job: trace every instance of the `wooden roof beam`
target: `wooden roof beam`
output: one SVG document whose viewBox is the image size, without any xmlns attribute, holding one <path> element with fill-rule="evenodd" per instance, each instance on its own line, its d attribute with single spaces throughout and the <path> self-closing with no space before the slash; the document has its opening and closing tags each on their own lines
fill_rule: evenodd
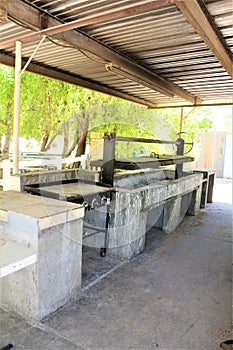
<svg viewBox="0 0 233 350">
<path fill-rule="evenodd" d="M 129 73 L 139 80 L 142 79 L 142 86 L 144 82 L 150 84 L 156 88 L 163 90 L 166 95 L 166 91 L 172 95 L 177 95 L 192 103 L 197 103 L 202 101 L 200 99 L 171 82 L 150 70 L 147 69 L 131 59 L 124 56 L 109 47 L 81 32 L 76 29 L 71 29 L 73 30 L 61 31 L 52 35 L 52 37 L 64 42 L 78 49 L 85 50 L 101 58 L 107 62 L 105 63 L 111 63 L 121 68 L 126 68 Z M 62 22 L 47 14 L 46 15 L 37 9 L 19 0 L 1 0 L 1 8 L 7 11 L 9 17 L 17 20 L 27 25 L 35 30 L 37 29 L 36 35 L 43 36 L 48 29 L 48 33 L 53 28 L 60 26 Z M 173 2 L 174 0 L 169 1 L 165 0 L 161 1 L 151 1 L 155 5 L 164 5 Z M 46 16 L 46 21 L 47 26 L 46 29 L 41 30 L 41 16 Z M 5 44 L 1 43 L 0 48 L 5 48 Z"/>
<path fill-rule="evenodd" d="M 190 1 L 184 0 L 175 0 L 176 5 L 203 40 L 226 71 L 233 79 L 233 57 L 231 52 L 227 45 L 223 36 L 221 32 L 218 28 L 208 10 L 203 0 L 194 0 Z"/>
<path fill-rule="evenodd" d="M 134 4 L 134 3 L 123 6 L 115 11 L 115 9 L 102 12 L 102 13 L 91 15 L 81 18 L 76 19 L 67 23 L 65 22 L 60 22 L 56 25 L 52 27 L 46 26 L 46 20 L 44 20 L 43 26 L 41 25 L 40 31 L 22 36 L 5 43 L 1 43 L 1 48 L 6 48 L 6 45 L 12 44 L 16 41 L 20 41 L 23 42 L 32 40 L 38 38 L 42 35 L 52 35 L 63 32 L 71 30 L 82 26 L 86 26 L 105 22 L 117 19 L 136 14 L 150 11 L 166 5 L 174 3 L 174 0 L 153 0 L 155 1 L 147 0 L 141 0 L 138 4 Z M 5 14 L 7 12 L 4 5 L 5 0 L 1 0 L 1 8 Z M 6 1 L 9 2 L 9 0 Z"/>
<path fill-rule="evenodd" d="M 141 99 L 125 93 L 121 92 L 109 87 L 101 85 L 95 82 L 89 81 L 80 77 L 76 76 L 46 67 L 39 65 L 35 64 L 31 62 L 27 69 L 29 72 L 47 77 L 65 82 L 71 84 L 79 86 L 119 98 L 123 99 L 152 108 L 155 108 L 156 104 L 147 100 Z M 13 56 L 9 56 L 5 54 L 0 52 L 0 60 L 1 64 L 14 67 L 14 63 L 15 61 Z M 28 61 L 22 58 L 24 64 Z"/>
</svg>

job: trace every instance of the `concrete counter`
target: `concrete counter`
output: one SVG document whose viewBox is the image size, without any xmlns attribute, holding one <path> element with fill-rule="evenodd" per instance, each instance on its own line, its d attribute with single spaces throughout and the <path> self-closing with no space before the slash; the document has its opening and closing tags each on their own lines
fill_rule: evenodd
<svg viewBox="0 0 233 350">
<path fill-rule="evenodd" d="M 71 298 L 76 295 L 81 286 L 82 260 L 82 245 L 98 248 L 107 248 L 108 254 L 112 254 L 118 257 L 131 258 L 144 250 L 146 234 L 149 220 L 154 225 L 159 223 L 160 227 L 166 232 L 172 232 L 179 224 L 185 214 L 196 215 L 200 208 L 203 174 L 186 174 L 181 178 L 175 180 L 173 171 L 147 171 L 119 176 L 113 188 L 98 186 L 93 181 L 98 174 L 91 172 L 80 173 L 81 179 L 87 179 L 90 183 L 73 182 L 64 183 L 60 181 L 51 182 L 48 173 L 43 183 L 39 181 L 38 186 L 41 196 L 15 191 L 0 192 L 0 235 L 4 238 L 33 249 L 37 252 L 37 262 L 18 271 L 6 276 L 1 279 L 1 307 L 19 314 L 27 319 L 40 320 L 55 311 Z M 84 207 L 67 201 L 78 196 L 90 200 L 89 207 L 84 216 Z M 112 191 L 109 199 L 102 197 L 107 191 Z M 30 178 L 28 174 L 26 181 L 26 185 L 30 184 Z M 35 185 L 36 178 L 34 173 L 32 181 Z M 85 224 L 85 233 L 83 236 L 83 220 Z M 60 174 L 52 174 L 52 181 L 54 177 Z M 96 227 L 98 232 L 92 234 Z"/>
<path fill-rule="evenodd" d="M 0 192 L 0 236 L 5 239 L 15 242 L 23 246 L 31 248 L 37 252 L 37 262 L 18 271 L 1 278 L 0 283 L 1 294 L 0 305 L 3 308 L 18 314 L 27 319 L 40 320 L 56 310 L 69 300 L 72 296 L 76 295 L 81 286 L 82 236 L 84 210 L 82 206 L 75 204 L 32 195 L 25 193 L 13 191 Z"/>
<path fill-rule="evenodd" d="M 198 213 L 200 206 L 202 183 L 202 174 L 188 174 L 182 178 L 176 179 L 165 180 L 163 175 L 160 180 L 152 182 L 151 177 L 159 177 L 159 172 L 149 175 L 145 174 L 143 181 L 139 176 L 133 174 L 127 176 L 126 180 L 117 182 L 124 187 L 115 187 L 112 193 L 112 198 L 109 210 L 109 220 L 107 232 L 107 239 L 99 233 L 95 236 L 84 238 L 84 244 L 94 247 L 99 247 L 103 246 L 105 240 L 109 253 L 119 257 L 130 258 L 138 254 L 144 250 L 145 240 L 146 233 L 148 229 L 148 219 L 152 222 L 151 226 L 155 225 L 160 220 L 159 226 L 167 233 L 171 232 L 179 225 L 185 214 L 194 215 Z M 85 215 L 85 221 L 99 228 L 101 222 L 104 229 L 103 212 L 99 209 Z M 147 185 L 139 186 L 143 182 L 147 182 Z M 130 187 L 127 190 L 126 186 Z"/>
</svg>

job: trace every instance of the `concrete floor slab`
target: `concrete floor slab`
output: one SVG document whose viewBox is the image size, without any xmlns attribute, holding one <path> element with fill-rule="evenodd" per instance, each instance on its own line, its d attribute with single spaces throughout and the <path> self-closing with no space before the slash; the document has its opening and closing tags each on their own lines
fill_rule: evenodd
<svg viewBox="0 0 233 350">
<path fill-rule="evenodd" d="M 68 340 L 60 336 L 53 331 L 51 334 L 48 330 L 44 331 L 40 325 L 31 325 L 1 310 L 0 317 L 0 347 L 1 347 L 10 343 L 14 345 L 14 349 L 25 349 L 29 350 L 48 349 L 61 350 L 65 349 L 74 350 L 83 350 L 75 344 L 73 344 Z"/>
<path fill-rule="evenodd" d="M 215 182 L 213 194 L 213 202 L 218 202 L 223 203 L 232 204 L 232 199 L 233 195 L 232 188 L 232 179 L 215 178 Z"/>
<path fill-rule="evenodd" d="M 3 312 L 1 313 L 0 324 L 1 333 L 0 346 L 8 342 L 16 343 L 16 349 L 28 350 L 67 349 L 97 350 L 101 349 L 116 350 L 150 350 L 154 349 L 173 350 L 219 350 L 219 345 L 221 341 L 231 338 L 232 316 L 232 246 L 231 239 L 232 217 L 232 207 L 228 204 L 213 203 L 208 205 L 195 217 L 186 216 L 183 221 L 174 232 L 167 234 L 158 229 L 152 228 L 147 235 L 146 250 L 141 254 L 130 261 L 111 262 L 109 257 L 108 267 L 102 276 L 98 266 L 96 273 L 98 277 L 95 284 L 94 277 L 86 270 L 86 281 L 83 293 L 75 300 L 67 305 L 43 323 L 30 325 L 15 317 Z M 97 258 L 91 261 L 94 267 Z M 91 283 L 88 288 L 88 278 Z"/>
</svg>

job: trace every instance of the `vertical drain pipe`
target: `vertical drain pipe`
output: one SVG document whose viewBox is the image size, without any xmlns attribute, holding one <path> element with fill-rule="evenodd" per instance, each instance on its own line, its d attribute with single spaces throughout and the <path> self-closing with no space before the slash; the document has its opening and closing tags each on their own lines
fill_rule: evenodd
<svg viewBox="0 0 233 350">
<path fill-rule="evenodd" d="M 13 174 L 17 174 L 19 169 L 19 136 L 20 114 L 20 85 L 21 79 L 20 77 L 22 61 L 22 43 L 18 41 L 16 41 L 16 45 L 15 66 L 15 77 L 14 98 L 14 124 L 13 145 Z"/>
</svg>

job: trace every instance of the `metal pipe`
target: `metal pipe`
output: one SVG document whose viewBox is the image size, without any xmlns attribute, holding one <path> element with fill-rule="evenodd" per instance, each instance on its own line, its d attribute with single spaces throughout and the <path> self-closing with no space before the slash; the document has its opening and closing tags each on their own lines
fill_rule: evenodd
<svg viewBox="0 0 233 350">
<path fill-rule="evenodd" d="M 181 138 L 180 137 L 177 141 L 177 149 L 176 154 L 180 156 L 183 156 L 184 154 L 184 143 L 185 143 L 183 139 Z M 175 179 L 177 179 L 183 176 L 183 163 L 179 164 L 176 164 L 175 173 Z"/>
<path fill-rule="evenodd" d="M 180 122 L 180 134 L 183 130 L 183 107 L 181 107 Z"/>
<path fill-rule="evenodd" d="M 22 75 L 29 65 L 33 58 L 43 42 L 45 40 L 46 36 L 43 36 L 40 41 L 36 48 L 35 49 L 30 57 L 21 71 L 20 76 Z"/>
<path fill-rule="evenodd" d="M 233 106 L 233 102 L 225 102 L 221 103 L 211 103 L 195 104 L 187 105 L 189 104 L 179 105 L 172 105 L 156 106 L 152 108 L 148 108 L 151 109 L 155 109 L 153 110 L 161 109 L 178 108 L 188 108 L 203 107 L 226 106 Z"/>
<path fill-rule="evenodd" d="M 151 143 L 168 144 L 177 144 L 177 141 L 158 140 L 152 139 L 141 138 L 127 137 L 116 137 L 115 140 L 117 141 L 132 142 L 136 142 Z"/>
<path fill-rule="evenodd" d="M 16 39 L 9 40 L 4 42 L 0 44 L 0 48 L 3 49 L 9 47 L 14 44 L 16 40 L 20 40 L 22 42 L 30 41 L 40 37 L 44 35 L 48 36 L 74 29 L 78 27 L 90 25 L 112 20 L 124 17 L 130 15 L 134 15 L 145 11 L 149 11 L 166 5 L 173 4 L 175 0 L 159 0 L 153 1 L 146 0 L 140 2 L 142 3 L 135 5 L 136 4 L 128 5 L 127 7 L 117 10 L 114 9 L 101 14 L 88 16 L 85 18 L 79 18 L 73 21 L 66 23 L 61 24 L 51 28 L 47 28 L 36 32 L 21 36 Z"/>
<path fill-rule="evenodd" d="M 118 75 L 122 76 L 139 84 L 149 88 L 156 91 L 169 97 L 174 97 L 174 93 L 173 93 L 164 87 L 162 85 L 161 79 L 157 78 L 157 82 L 155 81 L 156 79 L 154 78 L 154 83 L 148 82 L 145 80 L 131 73 L 126 71 L 124 68 L 120 67 L 116 67 L 111 63 L 109 63 L 105 65 L 107 71 L 112 72 Z"/>
<path fill-rule="evenodd" d="M 20 77 L 22 61 L 22 43 L 18 41 L 16 41 L 16 45 L 15 66 L 15 76 L 14 97 L 14 122 L 13 143 L 13 174 L 17 174 L 18 173 L 19 161 L 19 136 L 20 114 L 20 85 L 21 79 Z"/>
</svg>

